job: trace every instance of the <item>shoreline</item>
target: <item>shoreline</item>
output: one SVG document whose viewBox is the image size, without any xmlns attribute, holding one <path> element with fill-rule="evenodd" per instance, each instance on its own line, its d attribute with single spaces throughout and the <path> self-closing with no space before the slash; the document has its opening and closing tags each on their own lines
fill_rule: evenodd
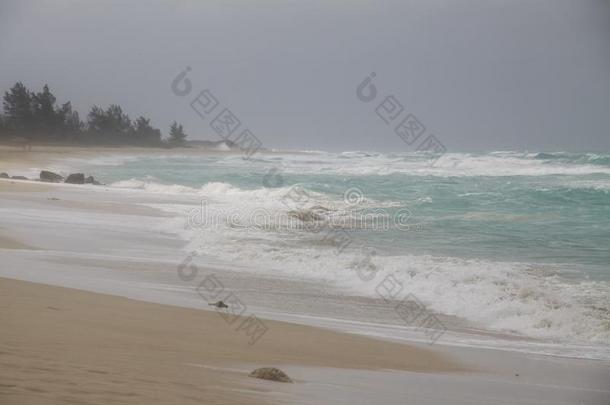
<svg viewBox="0 0 610 405">
<path fill-rule="evenodd" d="M 145 302 L 123 297 L 0 277 L 0 320 L 5 328 L 0 336 L 0 398 L 5 404 L 82 402 L 163 404 L 172 402 L 220 405 L 238 403 L 267 404 L 333 404 L 342 401 L 357 405 L 374 403 L 400 404 L 407 401 L 430 405 L 441 403 L 450 397 L 455 404 L 523 403 L 536 405 L 542 397 L 557 404 L 606 404 L 610 396 L 606 383 L 610 375 L 608 362 L 555 358 L 472 348 L 468 349 L 387 342 L 364 336 L 291 323 L 265 320 L 269 329 L 263 338 L 251 346 L 246 334 L 229 327 L 218 312 Z M 280 367 L 294 380 L 288 384 L 253 379 L 247 376 L 254 368 Z"/>
<path fill-rule="evenodd" d="M 164 208 L 167 203 L 192 204 L 188 196 L 172 195 L 162 195 L 144 190 L 131 190 L 126 194 L 124 189 L 105 186 L 81 185 L 58 183 L 45 183 L 38 181 L 26 180 L 0 179 L 0 192 L 10 192 L 3 197 L 17 201 L 21 199 L 21 192 L 49 192 L 52 207 L 104 214 L 122 214 L 134 216 L 181 219 L 175 210 Z M 597 353 L 597 345 L 580 343 L 557 343 L 523 335 L 478 328 L 464 319 L 438 313 L 449 326 L 450 331 L 455 333 L 448 341 L 441 343 L 452 346 L 474 346 L 507 351 L 521 352 L 568 358 L 610 360 L 607 350 Z M 401 329 L 388 329 L 387 318 L 380 323 L 373 322 L 369 319 L 345 318 L 346 314 L 308 313 L 287 311 L 279 312 L 272 310 L 267 306 L 258 309 L 269 318 L 314 326 L 330 327 L 332 329 L 371 336 L 377 336 L 376 326 L 387 330 L 384 336 L 399 334 L 392 341 L 409 342 L 425 342 L 420 333 L 414 334 Z M 6 239 L 7 244 L 38 248 L 31 241 L 23 242 L 13 239 Z M 353 301 L 352 306 L 376 306 L 376 303 L 365 299 Z M 147 296 L 146 300 L 152 302 L 162 302 L 159 297 L 151 298 Z M 183 260 L 186 253 L 180 253 L 175 260 L 179 262 Z M 595 350 L 587 355 L 583 354 L 587 348 Z M 344 323 L 340 328 L 333 324 L 337 321 Z M 93 194 L 102 198 L 92 199 Z M 255 297 L 252 301 L 257 302 L 260 297 Z M 474 343 L 466 343 L 474 338 Z M 186 244 L 180 241 L 181 248 Z M 227 271 L 231 267 L 222 267 Z M 181 234 L 178 239 L 184 240 Z M 0 242 L 2 236 L 0 227 Z M 173 246 L 178 247 L 173 240 Z M 98 292 L 95 288 L 90 291 Z M 364 328 L 362 322 L 367 324 Z M 156 199 L 161 196 L 161 200 Z"/>
<path fill-rule="evenodd" d="M 164 196 L 161 205 L 152 200 L 146 201 L 137 197 L 148 195 L 148 190 L 132 190 L 135 198 L 123 199 L 126 195 L 121 193 L 125 190 L 104 186 L 77 185 L 58 183 L 46 183 L 30 180 L 22 180 L 0 179 L 0 192 L 9 191 L 17 201 L 20 197 L 13 193 L 30 192 L 34 191 L 45 192 L 56 191 L 60 193 L 69 192 L 69 198 L 61 198 L 51 197 L 46 199 L 57 200 L 52 203 L 54 207 L 104 213 L 122 213 L 127 215 L 178 218 L 176 211 L 166 209 L 161 206 L 173 200 L 174 196 Z M 561 347 L 551 352 L 534 348 L 535 345 L 556 344 L 542 339 L 499 331 L 482 329 L 470 324 L 464 319 L 438 314 L 444 317 L 444 321 L 452 325 L 451 330 L 464 336 L 462 341 L 467 341 L 473 335 L 487 340 L 478 341 L 475 345 L 493 349 L 530 353 L 569 358 L 586 358 L 606 360 L 608 358 L 593 354 L 585 356 L 577 352 L 580 348 L 589 346 L 577 344 L 565 353 Z M 121 149 L 124 155 L 133 155 L 133 151 L 140 152 L 146 152 L 148 148 L 97 148 L 93 151 L 80 147 L 74 147 L 68 151 L 59 151 L 57 147 L 51 145 L 52 153 L 68 154 L 71 159 L 81 153 L 95 153 L 97 157 L 106 152 L 113 156 Z M 314 322 L 301 321 L 298 317 L 305 318 L 310 314 L 285 312 L 264 311 L 272 318 L 316 326 L 320 326 L 327 322 L 323 314 Z M 87 195 L 73 200 L 78 190 L 99 191 L 103 201 L 91 201 Z M 370 335 L 375 335 L 374 331 L 362 329 L 356 324 L 358 320 L 353 319 L 355 325 L 350 325 L 350 330 L 345 327 L 340 330 Z M 198 155 L 204 155 L 210 151 L 185 148 L 187 149 L 173 149 L 178 155 L 184 150 L 188 150 Z M 407 333 L 399 337 L 395 341 L 423 341 Z M 21 244 L 18 240 L 7 239 L 6 243 L 19 244 L 23 246 L 36 246 L 28 243 Z M 489 345 L 493 340 L 506 342 L 508 346 Z M 451 341 L 450 345 L 463 346 L 462 342 Z M 110 200 L 102 196 L 105 191 L 109 192 Z M 522 347 L 528 343 L 532 343 L 532 347 Z M 180 205 L 184 200 L 176 200 Z M 330 322 L 337 319 L 330 317 Z M 379 326 L 386 327 L 382 322 Z M 112 193 L 117 193 L 113 198 Z"/>
<path fill-rule="evenodd" d="M 103 402 L 125 396 L 138 402 L 162 403 L 161 398 L 149 396 L 151 390 L 161 393 L 165 399 L 183 397 L 185 403 L 231 403 L 236 400 L 250 399 L 257 389 L 264 391 L 277 388 L 277 383 L 253 380 L 247 377 L 250 365 L 283 367 L 287 365 L 368 370 L 386 369 L 432 373 L 465 373 L 468 369 L 447 357 L 423 348 L 380 341 L 365 337 L 274 321 L 268 321 L 269 330 L 264 338 L 250 346 L 246 335 L 226 329 L 223 318 L 213 312 L 141 302 L 120 297 L 0 278 L 0 306 L 7 308 L 0 316 L 4 329 L 1 335 L 0 396 L 16 402 L 31 395 L 61 399 L 93 398 Z M 180 376 L 186 380 L 172 388 L 165 381 Z M 235 384 L 243 390 L 250 387 L 251 393 L 245 397 L 231 386 Z M 81 391 L 70 388 L 73 384 L 88 385 L 89 389 Z M 51 381 L 32 376 L 51 376 L 57 377 Z M 267 402 L 262 395 L 254 395 L 262 404 Z M 153 389 L 153 384 L 163 384 L 165 389 Z M 214 395 L 209 397 L 208 387 Z"/>
<path fill-rule="evenodd" d="M 188 256 L 183 250 L 187 243 L 181 234 L 167 233 L 167 227 L 158 225 L 166 221 L 181 222 L 183 218 L 174 211 L 163 208 L 167 204 L 191 204 L 189 195 L 161 195 L 143 190 L 124 190 L 105 186 L 79 185 L 5 179 L 0 179 L 0 197 L 19 205 L 32 203 L 36 210 L 46 211 L 43 217 L 52 217 L 59 213 L 92 219 L 91 215 L 110 216 L 121 223 L 120 217 L 134 221 L 126 246 L 137 243 L 139 252 L 133 264 L 134 268 L 145 268 L 149 250 L 163 252 L 154 258 L 154 268 L 159 262 L 167 263 L 165 269 L 158 268 L 159 275 L 168 268 L 174 268 Z M 359 296 L 341 296 L 341 292 L 336 296 L 320 296 L 318 292 L 328 289 L 321 282 L 290 279 L 285 282 L 269 273 L 262 273 L 255 267 L 247 269 L 224 262 L 214 263 L 214 271 L 224 273 L 231 288 L 241 289 L 240 293 L 267 318 L 387 339 L 397 342 L 427 343 L 426 333 L 391 319 L 392 311 L 378 300 Z M 94 286 L 79 272 L 67 270 L 73 261 L 83 266 L 99 262 L 98 268 L 104 269 L 105 277 L 122 278 L 121 273 L 113 270 L 122 263 L 116 260 L 100 261 L 95 257 L 76 261 L 71 255 L 52 258 L 46 238 L 39 243 L 28 236 L 29 231 L 23 230 L 22 239 L 12 226 L 12 234 L 7 242 L 36 249 L 59 265 L 57 270 L 63 275 L 57 278 L 41 274 L 22 279 L 37 282 L 43 277 L 50 284 L 124 296 L 151 302 L 175 304 L 186 307 L 197 307 L 190 295 L 194 286 L 187 287 L 179 293 L 168 293 L 178 280 L 164 277 L 147 277 L 151 272 L 142 273 L 142 282 L 159 286 L 157 291 L 140 287 L 132 280 L 125 280 L 127 284 L 119 293 L 114 293 L 111 286 Z M 448 328 L 439 344 L 452 347 L 473 347 L 562 358 L 610 360 L 608 349 L 598 345 L 582 343 L 556 342 L 521 335 L 477 328 L 464 319 L 436 313 Z M 253 280 L 272 289 L 284 291 L 281 311 L 274 308 L 278 303 L 261 293 L 254 293 L 246 285 Z M 151 225 L 164 235 L 159 242 L 145 234 L 139 222 L 145 219 L 152 220 Z M 89 232 L 82 233 L 82 238 L 89 238 L 92 245 L 112 235 L 110 228 L 102 234 L 91 236 Z M 194 261 L 205 269 L 211 267 L 203 257 L 202 262 Z M 361 315 L 350 312 L 348 308 L 364 308 Z M 62 243 L 50 249 L 67 249 Z M 72 243 L 80 243 L 80 238 L 76 235 Z M 307 295 L 316 301 L 307 302 Z M 92 272 L 87 277 L 98 277 Z M 112 248 L 108 253 L 115 255 Z M 0 237 L 4 234 L 0 227 Z"/>
<path fill-rule="evenodd" d="M 222 156 L 243 155 L 242 150 L 218 150 L 201 147 L 186 147 L 164 148 L 123 146 L 85 146 L 33 145 L 31 151 L 25 151 L 15 146 L 0 144 L 0 172 L 7 172 L 11 169 L 20 170 L 36 168 L 46 171 L 46 167 L 58 164 L 64 159 L 88 159 L 103 156 L 168 156 L 172 155 L 199 156 Z M 257 152 L 263 154 L 278 154 L 285 153 L 306 155 L 312 152 L 294 150 L 278 151 L 265 149 Z"/>
<path fill-rule="evenodd" d="M 20 300 L 46 296 L 63 302 L 66 307 L 96 303 L 92 308 L 66 311 L 64 321 L 73 325 L 86 320 L 88 327 L 108 320 L 108 330 L 131 328 L 131 337 L 108 336 L 117 345 L 162 337 L 166 339 L 141 350 L 164 347 L 163 354 L 182 350 L 182 332 L 191 330 L 190 322 L 183 323 L 174 316 L 160 317 L 159 313 L 188 313 L 212 326 L 204 330 L 216 336 L 208 350 L 225 354 L 236 353 L 237 358 L 213 357 L 214 361 L 185 362 L 187 370 L 196 368 L 201 375 L 220 373 L 228 379 L 213 383 L 223 395 L 209 399 L 212 403 L 223 403 L 234 391 L 267 403 L 331 403 L 348 398 L 353 405 L 383 399 L 388 403 L 403 403 L 405 398 L 424 403 L 438 403 L 440 398 L 455 397 L 457 403 L 487 403 L 494 398 L 512 398 L 515 384 L 519 384 L 523 404 L 536 404 L 536 390 L 542 390 L 562 404 L 584 399 L 601 404 L 610 395 L 603 382 L 610 377 L 609 361 L 591 360 L 441 344 L 430 346 L 400 338 L 400 342 L 390 341 L 382 334 L 374 337 L 375 330 L 357 330 L 362 326 L 355 322 L 345 334 L 346 325 L 338 325 L 340 318 L 328 318 L 326 325 L 320 325 L 320 319 L 300 320 L 293 306 L 375 306 L 372 301 L 339 297 L 335 300 L 321 300 L 319 284 L 277 279 L 256 273 L 242 273 L 201 261 L 202 276 L 184 284 L 176 280 L 176 265 L 184 259 L 183 241 L 159 228 L 159 221 L 169 214 L 148 205 L 158 198 L 147 193 L 126 193 L 103 186 L 82 186 L 10 180 L 0 180 L 0 197 L 3 201 L 3 226 L 0 230 L 0 254 L 6 267 L 0 270 L 0 285 L 17 286 L 5 289 L 7 300 L 0 305 L 19 312 Z M 195 290 L 203 275 L 215 274 L 248 305 L 248 310 L 267 322 L 279 336 L 264 354 L 242 353 L 224 344 L 226 336 L 241 336 L 207 305 Z M 258 366 L 279 366 L 298 381 L 289 387 L 266 382 L 254 388 L 245 374 Z M 27 332 L 27 323 L 41 315 L 33 311 L 14 316 L 18 324 L 10 344 L 19 352 L 19 336 Z M 176 375 L 189 374 L 182 369 L 150 370 L 150 363 L 142 372 L 155 372 L 157 380 L 169 381 Z M 478 402 L 468 401 L 467 391 L 483 389 L 491 378 L 496 387 Z M 101 366 L 123 373 L 122 356 L 131 356 L 127 350 L 117 360 L 117 365 L 92 364 L 102 359 L 92 358 L 91 370 Z M 38 397 L 44 387 L 30 386 L 24 374 L 21 395 Z M 82 382 L 88 387 L 86 392 L 65 394 L 85 397 L 98 389 L 93 374 Z M 282 320 L 268 310 L 281 302 L 281 310 L 294 316 Z M 89 336 L 80 343 L 85 346 L 108 349 L 103 343 L 95 344 L 97 336 Z M 162 203 L 180 203 L 186 201 L 184 196 L 163 196 Z M 62 355 L 70 350 L 67 346 L 63 352 L 53 352 L 55 366 L 62 366 Z M 111 320 L 95 308 L 106 309 L 119 305 Z M 165 386 L 161 390 L 172 398 L 180 394 L 179 390 Z M 359 392 L 357 385 L 375 381 L 368 392 Z M 284 291 L 280 301 L 263 291 Z M 305 346 L 310 347 L 307 358 L 298 357 Z M 22 361 L 33 367 L 36 359 L 26 357 Z M 411 395 L 424 392 L 430 402 Z M 53 373 L 49 370 L 39 370 L 47 380 Z M 439 380 L 442 390 L 425 381 Z M 79 325 L 63 328 L 69 331 L 85 328 Z M 246 341 L 241 343 L 256 351 L 261 341 L 250 347 Z M 148 321 L 140 323 L 133 310 Z M 59 311 L 45 307 L 53 317 Z M 22 291 L 21 295 L 11 295 L 11 290 Z M 79 318 L 70 318 L 78 310 Z M 582 376 L 574 381 L 574 372 Z M 355 349 L 340 357 L 349 348 Z M 146 395 L 139 391 L 131 394 Z"/>
</svg>

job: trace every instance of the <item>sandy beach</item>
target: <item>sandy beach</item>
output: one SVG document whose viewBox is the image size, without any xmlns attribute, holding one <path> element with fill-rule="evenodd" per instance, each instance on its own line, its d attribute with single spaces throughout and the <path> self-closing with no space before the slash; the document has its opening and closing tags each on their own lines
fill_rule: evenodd
<svg viewBox="0 0 610 405">
<path fill-rule="evenodd" d="M 275 383 L 255 380 L 247 377 L 252 368 L 259 366 L 275 366 L 292 365 L 376 370 L 383 369 L 425 372 L 465 372 L 464 367 L 447 356 L 428 350 L 319 329 L 280 322 L 268 322 L 272 332 L 256 346 L 250 346 L 242 334 L 227 330 L 224 320 L 217 313 L 142 302 L 116 297 L 5 279 L 0 279 L 0 302 L 3 331 L 0 340 L 1 353 L 0 402 L 4 404 L 80 402 L 85 403 L 200 403 L 220 404 L 241 403 L 269 403 L 263 393 L 282 388 Z"/>
<path fill-rule="evenodd" d="M 3 171 L 7 171 L 8 169 L 27 168 L 47 165 L 55 161 L 59 161 L 66 158 L 74 158 L 85 159 L 102 155 L 135 155 L 139 154 L 152 155 L 177 154 L 194 154 L 198 153 L 198 149 L 188 148 L 171 148 L 173 149 L 134 147 L 110 147 L 94 146 L 90 147 L 72 146 L 53 146 L 35 145 L 32 150 L 26 151 L 22 148 L 18 146 L 6 145 L 0 145 L 0 161 Z"/>
<path fill-rule="evenodd" d="M 265 321 L 272 332 L 253 347 L 247 337 L 228 328 L 223 318 L 213 311 L 190 309 L 131 300 L 124 298 L 13 280 L 4 278 L 0 282 L 3 332 L 0 342 L 2 349 L 2 370 L 0 390 L 0 402 L 4 404 L 31 403 L 202 403 L 219 404 L 276 402 L 263 394 L 277 390 L 276 383 L 255 380 L 246 376 L 252 369 L 263 366 L 291 365 L 376 370 L 384 369 L 423 372 L 467 372 L 466 367 L 448 356 L 427 349 L 283 322 Z M 21 199 L 45 201 L 63 209 L 131 215 L 163 216 L 162 212 L 140 205 L 76 200 L 65 197 L 77 187 L 5 180 L 0 182 L 0 192 L 5 203 Z M 8 229 L 0 229 L 0 252 L 36 249 L 18 238 Z M 60 199 L 48 200 L 48 195 L 63 192 Z M 48 153 L 43 159 L 56 159 L 55 153 Z"/>
<path fill-rule="evenodd" d="M 228 1 L 86 1 L 0 0 L 1 103 L 0 108 L 0 405 L 97 404 L 424 405 L 610 405 L 610 9 L 610 0 L 310 2 Z"/>
<path fill-rule="evenodd" d="M 16 171 L 20 172 L 25 169 L 36 168 L 44 169 L 57 164 L 66 159 L 76 159 L 84 162 L 90 159 L 102 156 L 122 157 L 129 156 L 231 156 L 241 156 L 241 150 L 219 150 L 194 147 L 155 148 L 151 147 L 116 147 L 94 146 L 85 147 L 81 146 L 70 146 L 36 145 L 30 151 L 25 151 L 19 146 L 6 145 L 0 144 L 0 172 L 9 172 L 11 176 Z M 278 152 L 270 151 L 265 151 L 266 154 L 273 154 Z M 303 152 L 293 151 L 298 154 Z"/>
<path fill-rule="evenodd" d="M 95 403 L 206 403 L 215 404 L 256 403 L 361 404 L 374 403 L 465 404 L 608 403 L 610 394 L 607 388 L 610 366 L 604 361 L 536 355 L 479 348 L 376 339 L 370 336 L 341 332 L 350 328 L 336 320 L 313 320 L 291 310 L 306 302 L 314 306 L 370 305 L 374 310 L 376 303 L 344 296 L 334 301 L 323 296 L 325 286 L 221 268 L 212 263 L 198 262 L 199 278 L 186 282 L 178 280 L 175 269 L 184 259 L 184 242 L 158 225 L 173 216 L 154 207 L 161 202 L 183 204 L 185 197 L 149 195 L 143 192 L 123 193 L 112 188 L 0 180 L 0 308 L 0 365 L 0 404 Z M 214 274 L 248 304 L 248 311 L 230 324 L 195 291 L 204 274 Z M 64 156 L 76 157 L 116 152 L 105 150 L 46 148 L 27 156 L 0 160 L 0 172 L 17 168 L 40 167 Z M 257 380 L 247 376 L 252 369 L 269 366 L 281 367 L 296 381 L 293 385 Z M 236 329 L 250 312 L 263 319 L 268 331 L 252 345 L 245 331 Z M 273 299 L 273 291 L 283 291 L 283 298 Z M 125 149 L 119 153 L 143 152 Z"/>
</svg>

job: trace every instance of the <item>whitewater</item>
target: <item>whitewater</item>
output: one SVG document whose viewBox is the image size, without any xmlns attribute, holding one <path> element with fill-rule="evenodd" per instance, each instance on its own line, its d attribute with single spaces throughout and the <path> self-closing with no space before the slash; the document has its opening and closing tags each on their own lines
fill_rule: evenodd
<svg viewBox="0 0 610 405">
<path fill-rule="evenodd" d="M 342 152 L 272 152 L 257 154 L 248 160 L 237 153 L 156 156 L 136 155 L 64 160 L 54 168 L 62 173 L 76 167 L 108 183 L 110 188 L 125 193 L 145 193 L 159 196 L 158 203 L 148 204 L 172 214 L 157 225 L 159 230 L 176 233 L 187 242 L 183 254 L 195 254 L 239 271 L 302 281 L 323 282 L 339 294 L 379 300 L 379 284 L 391 276 L 400 283 L 402 295 L 413 294 L 450 329 L 444 338 L 463 344 L 474 340 L 451 332 L 473 331 L 524 345 L 558 347 L 580 357 L 608 358 L 610 335 L 610 153 L 534 152 L 447 153 L 441 157 L 415 153 Z M 169 203 L 162 197 L 180 195 L 180 203 Z"/>
</svg>

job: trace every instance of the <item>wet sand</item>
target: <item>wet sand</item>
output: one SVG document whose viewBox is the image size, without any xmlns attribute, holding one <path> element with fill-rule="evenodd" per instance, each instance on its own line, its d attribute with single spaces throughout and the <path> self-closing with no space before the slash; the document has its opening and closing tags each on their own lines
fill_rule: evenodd
<svg viewBox="0 0 610 405">
<path fill-rule="evenodd" d="M 274 390 L 273 383 L 254 380 L 246 375 L 253 367 L 292 365 L 376 370 L 385 369 L 425 372 L 452 372 L 465 371 L 464 367 L 447 356 L 419 348 L 282 322 L 266 321 L 268 331 L 252 346 L 246 332 L 227 329 L 225 321 L 218 313 L 142 302 L 118 297 L 1 278 L 0 283 L 0 323 L 4 326 L 0 338 L 0 403 L 7 404 L 76 402 L 81 403 L 194 403 L 201 404 L 266 403 L 270 400 L 263 394 Z"/>
<path fill-rule="evenodd" d="M 263 320 L 269 331 L 252 346 L 245 330 L 236 330 L 242 319 L 230 325 L 216 312 L 193 308 L 208 307 L 193 290 L 193 285 L 179 285 L 174 268 L 184 258 L 183 242 L 154 228 L 166 214 L 147 205 L 170 197 L 150 196 L 145 193 L 123 193 L 103 187 L 83 186 L 0 180 L 0 278 L 0 384 L 0 404 L 97 403 L 232 403 L 339 403 L 360 404 L 377 403 L 535 404 L 610 403 L 607 383 L 610 373 L 607 362 L 572 359 L 451 346 L 396 343 L 294 323 Z M 214 269 L 229 287 L 236 288 L 244 300 L 254 305 L 274 291 L 293 292 L 307 300 L 322 296 L 320 286 L 273 280 L 251 273 L 236 273 Z M 247 378 L 248 371 L 261 366 L 280 366 L 296 379 L 296 384 L 281 384 Z M 38 283 L 70 286 L 78 289 L 55 287 Z M 309 305 L 331 302 L 319 299 Z M 328 328 L 337 329 L 341 326 L 329 324 Z M 157 303 L 138 301 L 125 296 Z"/>
</svg>

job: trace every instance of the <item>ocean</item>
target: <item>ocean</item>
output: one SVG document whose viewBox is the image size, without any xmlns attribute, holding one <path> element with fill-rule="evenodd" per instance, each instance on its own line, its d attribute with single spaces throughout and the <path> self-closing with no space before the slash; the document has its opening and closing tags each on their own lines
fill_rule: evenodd
<svg viewBox="0 0 610 405">
<path fill-rule="evenodd" d="M 347 295 L 389 301 L 411 296 L 428 312 L 460 320 L 464 327 L 536 341 L 587 347 L 591 352 L 608 350 L 610 339 L 610 154 L 554 152 L 534 153 L 504 151 L 487 153 L 448 153 L 438 158 L 416 153 L 383 153 L 360 151 L 333 153 L 318 151 L 261 153 L 248 158 L 236 153 L 212 153 L 201 155 L 113 156 L 84 161 L 68 160 L 65 164 L 91 174 L 113 188 L 133 192 L 188 196 L 192 205 L 159 203 L 157 207 L 180 215 L 181 220 L 166 224 L 189 242 L 184 251 L 254 272 L 290 279 L 320 281 Z"/>
</svg>

